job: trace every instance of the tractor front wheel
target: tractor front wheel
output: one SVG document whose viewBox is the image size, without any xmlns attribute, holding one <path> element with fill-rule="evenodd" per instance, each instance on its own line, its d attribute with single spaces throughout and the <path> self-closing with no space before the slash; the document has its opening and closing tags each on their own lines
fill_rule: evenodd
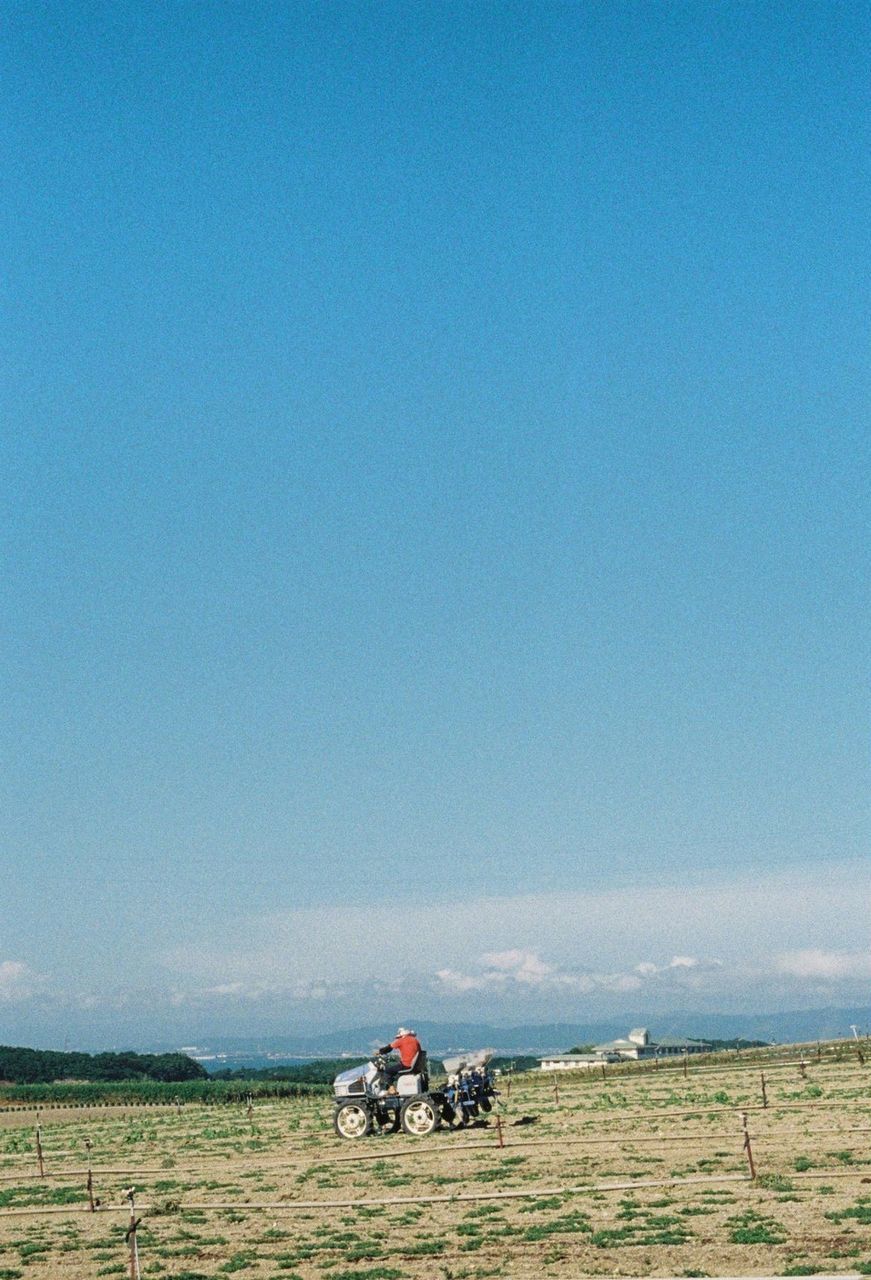
<svg viewBox="0 0 871 1280">
<path fill-rule="evenodd" d="M 369 1108 L 357 1102 L 346 1102 L 337 1108 L 334 1117 L 334 1127 L 337 1134 L 345 1139 L 354 1139 L 363 1137 L 371 1133 L 372 1123 L 372 1117 Z"/>
</svg>

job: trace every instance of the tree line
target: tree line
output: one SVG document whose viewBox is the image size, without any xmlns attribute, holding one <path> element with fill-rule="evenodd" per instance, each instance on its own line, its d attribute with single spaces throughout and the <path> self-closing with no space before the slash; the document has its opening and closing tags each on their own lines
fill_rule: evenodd
<svg viewBox="0 0 871 1280">
<path fill-rule="evenodd" d="M 0 1046 L 0 1081 L 13 1084 L 48 1084 L 60 1081 L 116 1082 L 135 1080 L 149 1080 L 172 1083 L 207 1078 L 207 1073 L 201 1065 L 183 1053 L 140 1054 L 129 1051 L 117 1053 L 104 1052 L 96 1054 L 31 1049 L 22 1047 Z"/>
</svg>

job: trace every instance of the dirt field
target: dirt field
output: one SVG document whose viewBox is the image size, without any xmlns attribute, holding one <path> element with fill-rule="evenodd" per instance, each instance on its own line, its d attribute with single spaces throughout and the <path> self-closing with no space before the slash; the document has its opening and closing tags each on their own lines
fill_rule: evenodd
<svg viewBox="0 0 871 1280">
<path fill-rule="evenodd" d="M 526 1074 L 501 1080 L 502 1149 L 495 1124 L 413 1140 L 400 1133 L 347 1142 L 333 1136 L 330 1098 L 259 1103 L 249 1117 L 245 1106 L 43 1110 L 40 1118 L 45 1177 L 38 1176 L 34 1111 L 0 1114 L 0 1280 L 130 1276 L 127 1189 L 134 1184 L 141 1276 L 194 1280 L 231 1275 L 303 1280 L 475 1280 L 486 1277 L 673 1276 L 871 1274 L 871 1065 L 861 1065 L 856 1052 L 825 1052 L 805 1065 L 754 1061 L 749 1053 L 718 1067 L 623 1068 L 606 1076 L 561 1072 L 556 1100 L 553 1076 Z M 88 1210 L 86 1139 L 90 1141 L 96 1213 Z M 745 1111 L 757 1179 L 750 1179 L 741 1112 Z M 768 1107 L 763 1110 L 760 1068 L 765 1071 Z"/>
</svg>

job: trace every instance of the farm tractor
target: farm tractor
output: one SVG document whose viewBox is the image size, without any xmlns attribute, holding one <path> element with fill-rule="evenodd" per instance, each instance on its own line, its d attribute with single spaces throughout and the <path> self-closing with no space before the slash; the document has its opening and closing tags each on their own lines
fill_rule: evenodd
<svg viewBox="0 0 871 1280">
<path fill-rule="evenodd" d="M 401 1071 L 396 1080 L 395 1090 L 389 1088 L 385 1076 L 386 1058 L 377 1054 L 367 1064 L 341 1072 L 334 1080 L 334 1129 L 339 1136 L 349 1139 L 363 1138 L 373 1132 L 394 1133 L 400 1129 L 414 1137 L 426 1136 L 445 1124 L 462 1128 L 483 1111 L 489 1112 L 497 1092 L 493 1075 L 488 1066 L 492 1053 L 486 1050 L 446 1060 L 447 1083 L 439 1089 L 431 1089 L 426 1054 L 422 1052 L 412 1069 Z"/>
</svg>

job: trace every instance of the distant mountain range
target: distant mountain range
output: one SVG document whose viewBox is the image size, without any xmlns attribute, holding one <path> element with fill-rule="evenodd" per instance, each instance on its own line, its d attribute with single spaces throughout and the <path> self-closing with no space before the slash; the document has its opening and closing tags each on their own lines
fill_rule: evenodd
<svg viewBox="0 0 871 1280">
<path fill-rule="evenodd" d="M 860 1034 L 868 1034 L 871 1027 L 871 1009 L 854 1007 L 741 1015 L 727 1014 L 673 1014 L 652 1016 L 642 1013 L 630 1014 L 621 1019 L 589 1023 L 561 1023 L 499 1027 L 484 1023 L 452 1023 L 418 1022 L 415 1028 L 420 1039 L 434 1056 L 486 1045 L 501 1054 L 540 1054 L 563 1051 L 577 1044 L 598 1043 L 624 1035 L 632 1027 L 647 1026 L 654 1037 L 679 1036 L 722 1039 L 742 1038 L 775 1042 L 801 1042 L 852 1036 L 851 1025 L 857 1025 Z M 323 1033 L 259 1037 L 233 1037 L 217 1036 L 196 1046 L 196 1053 L 246 1054 L 303 1058 L 366 1054 L 391 1036 L 395 1028 L 382 1023 Z"/>
</svg>

